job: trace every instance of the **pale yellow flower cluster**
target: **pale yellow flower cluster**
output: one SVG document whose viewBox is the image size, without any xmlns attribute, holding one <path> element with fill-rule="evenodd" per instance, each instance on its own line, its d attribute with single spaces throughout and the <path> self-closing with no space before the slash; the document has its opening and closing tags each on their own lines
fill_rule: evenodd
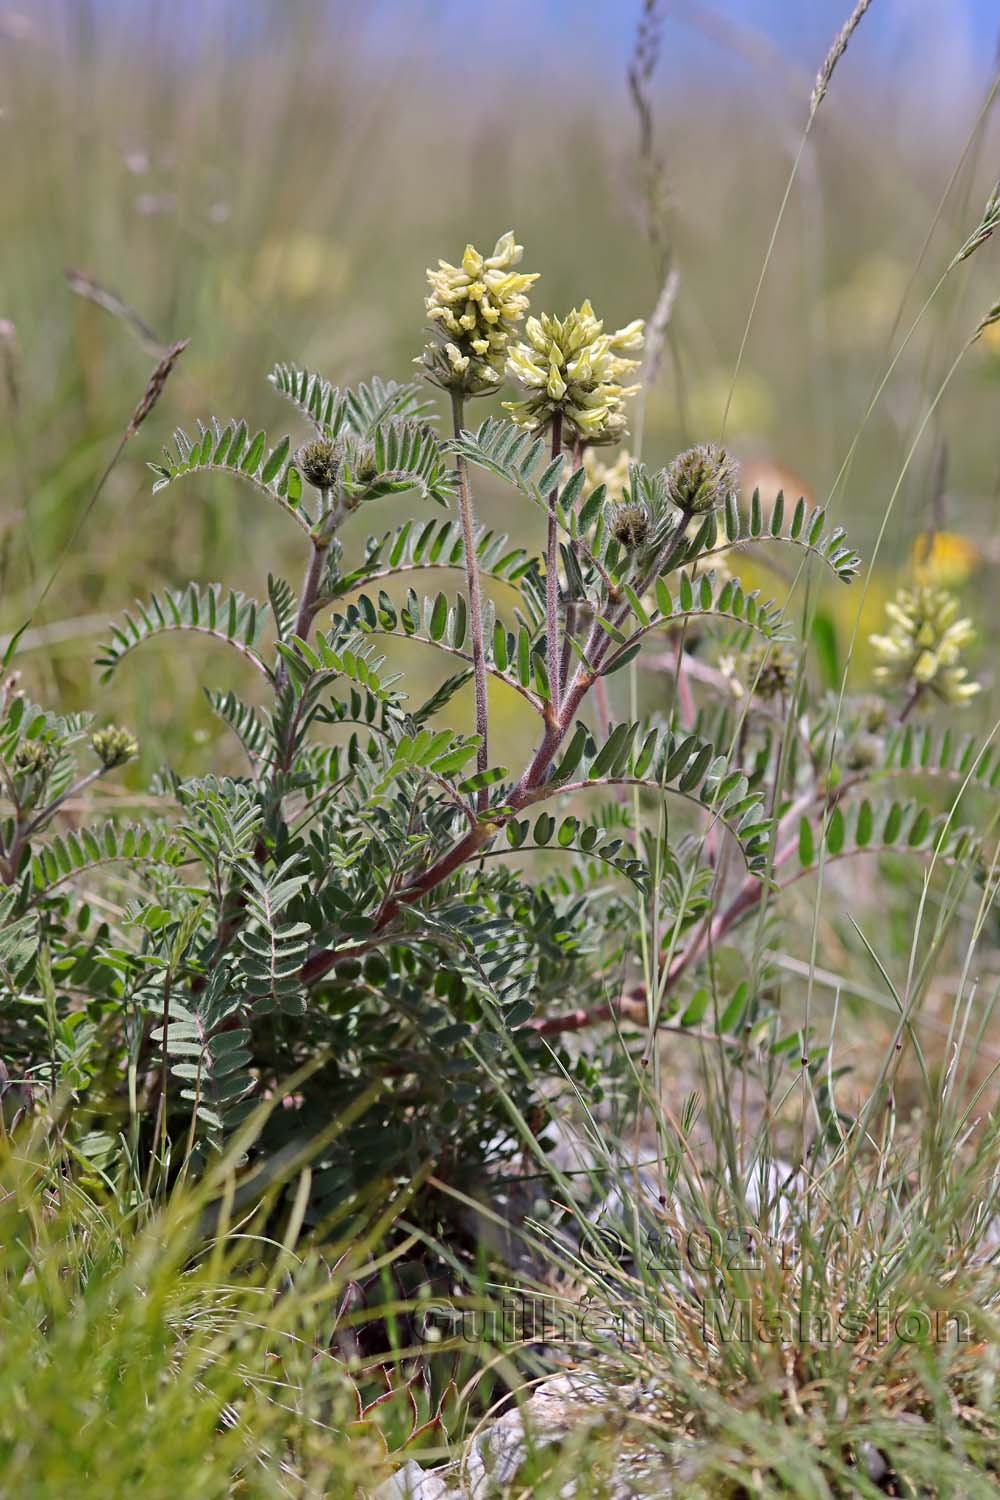
<svg viewBox="0 0 1000 1500">
<path fill-rule="evenodd" d="M 929 690 L 944 701 L 953 705 L 963 705 L 981 690 L 978 682 L 968 680 L 968 670 L 958 662 L 962 649 L 975 639 L 975 630 L 969 618 L 958 618 L 958 600 L 945 589 L 918 583 L 913 589 L 899 589 L 895 599 L 885 606 L 891 624 L 887 633 L 869 637 L 877 660 L 874 676 L 889 686 Z"/>
<path fill-rule="evenodd" d="M 629 483 L 629 467 L 633 460 L 628 449 L 623 449 L 613 464 L 604 463 L 592 448 L 587 447 L 583 455 L 583 465 L 586 476 L 584 495 L 589 495 L 603 483 L 609 496 L 620 495 Z"/>
<path fill-rule="evenodd" d="M 585 473 L 585 480 L 581 498 L 586 499 L 603 484 L 606 488 L 609 497 L 619 496 L 629 483 L 629 466 L 633 459 L 628 449 L 623 449 L 613 463 L 607 463 L 600 458 L 597 450 L 588 447 L 583 450 L 581 463 Z M 577 467 L 567 455 L 562 472 L 562 483 L 568 482 Z"/>
<path fill-rule="evenodd" d="M 591 447 L 620 442 L 626 428 L 625 399 L 638 391 L 638 385 L 624 386 L 621 381 L 640 364 L 628 354 L 643 347 L 643 320 L 636 320 L 614 333 L 604 333 L 603 323 L 596 318 L 589 300 L 560 320 L 550 315 L 527 318 L 524 341 L 515 344 L 508 354 L 507 369 L 530 393 L 526 401 L 503 403 L 516 423 L 534 429 L 544 428 L 558 413 L 562 419 L 564 436 L 569 439 L 583 438 Z"/>
<path fill-rule="evenodd" d="M 523 256 L 523 246 L 516 244 L 512 230 L 500 237 L 491 255 L 485 256 L 469 243 L 458 267 L 441 259 L 436 270 L 427 270 L 430 293 L 424 302 L 434 334 L 419 360 L 432 382 L 470 396 L 488 394 L 501 383 L 510 338 L 528 310 L 527 291 L 538 275 L 514 271 Z"/>
</svg>

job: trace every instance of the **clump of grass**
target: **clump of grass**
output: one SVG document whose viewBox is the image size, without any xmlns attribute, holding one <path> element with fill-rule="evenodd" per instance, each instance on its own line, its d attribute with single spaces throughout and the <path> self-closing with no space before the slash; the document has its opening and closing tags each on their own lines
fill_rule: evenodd
<svg viewBox="0 0 1000 1500">
<path fill-rule="evenodd" d="M 127 1182 L 75 1186 L 52 1141 L 44 1143 L 39 1127 L 19 1149 L 6 1143 L 0 1166 L 0 1312 L 5 1330 L 5 1353 L 0 1370 L 0 1481 L 5 1496 L 49 1500 L 143 1494 L 153 1500 L 199 1497 L 347 1497 L 378 1474 L 390 1448 L 406 1437 L 412 1425 L 408 1391 L 362 1418 L 363 1408 L 386 1389 L 376 1363 L 350 1372 L 334 1337 L 352 1271 L 365 1275 L 364 1237 L 354 1241 L 357 1253 L 336 1265 L 353 1241 L 327 1243 L 325 1255 L 297 1240 L 295 1214 L 276 1221 L 274 1188 L 238 1216 L 234 1213 L 235 1157 L 198 1187 L 181 1185 L 158 1206 Z"/>
<path fill-rule="evenodd" d="M 776 1154 L 782 1139 L 775 1088 L 759 1130 L 740 1144 L 740 1125 L 724 1103 L 699 1126 L 696 1097 L 678 1117 L 652 1100 L 643 1135 L 619 1137 L 582 1113 L 575 1148 L 583 1168 L 562 1173 L 538 1152 L 538 1173 L 566 1212 L 561 1227 L 532 1218 L 525 1235 L 547 1269 L 540 1284 L 506 1301 L 506 1318 L 491 1323 L 509 1360 L 519 1361 L 529 1380 L 566 1363 L 596 1381 L 605 1404 L 604 1442 L 615 1449 L 619 1471 L 639 1453 L 685 1495 L 742 1497 L 983 1496 L 994 1494 L 1000 1467 L 1000 1427 L 996 1399 L 1000 1322 L 1000 1123 L 975 1113 L 983 1092 L 962 1101 L 966 1057 L 958 1057 L 907 1121 L 890 1107 L 875 1115 L 827 1109 L 806 1160 L 795 1168 Z M 580 1453 L 549 1454 L 548 1472 L 565 1481 Z M 711 1053 L 704 1059 L 710 1099 L 720 1080 Z"/>
</svg>

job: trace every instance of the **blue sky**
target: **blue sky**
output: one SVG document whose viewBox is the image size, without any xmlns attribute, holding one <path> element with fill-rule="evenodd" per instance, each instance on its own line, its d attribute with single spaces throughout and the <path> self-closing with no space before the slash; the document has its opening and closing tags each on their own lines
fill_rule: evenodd
<svg viewBox="0 0 1000 1500">
<path fill-rule="evenodd" d="M 911 67 L 921 59 L 941 73 L 947 71 L 958 89 L 973 75 L 984 76 L 993 65 L 1000 36 L 1000 0 L 874 0 L 855 39 L 854 50 L 879 63 Z M 669 64 L 669 52 L 678 61 L 720 50 L 724 43 L 705 39 L 714 18 L 723 28 L 728 24 L 748 36 L 756 33 L 806 66 L 816 68 L 849 13 L 853 0 L 662 0 L 665 23 L 664 62 Z M 445 28 L 480 44 L 502 43 L 507 28 L 546 39 L 576 33 L 605 55 L 624 57 L 640 6 L 639 0 L 508 0 L 502 5 L 476 4 L 474 0 L 439 0 L 430 7 Z M 384 13 L 415 13 L 421 7 L 412 0 L 384 0 Z"/>
<path fill-rule="evenodd" d="M 99 27 L 158 20 L 160 37 L 173 35 L 188 57 L 191 39 L 220 25 L 231 46 L 250 36 L 271 38 L 294 22 L 317 25 L 336 41 L 350 35 L 349 47 L 366 49 L 363 66 L 377 65 L 379 58 L 413 56 L 455 82 L 455 94 L 478 90 L 500 71 L 517 70 L 533 82 L 572 73 L 621 78 L 643 0 L 90 0 Z M 877 80 L 884 92 L 924 110 L 961 108 L 964 95 L 979 92 L 995 67 L 1000 29 L 1000 0 L 873 0 L 841 68 L 846 80 Z M 758 82 L 769 82 L 792 62 L 807 86 L 851 9 L 854 0 L 660 0 L 665 26 L 660 83 L 729 66 L 753 67 Z M 72 12 L 80 0 L 54 0 Z M 30 15 L 30 0 L 19 1 Z"/>
<path fill-rule="evenodd" d="M 204 18 L 226 14 L 231 36 L 263 14 L 289 18 L 306 13 L 325 15 L 335 28 L 346 17 L 366 13 L 373 33 L 390 46 L 417 31 L 428 41 L 448 42 L 456 58 L 468 44 L 506 52 L 513 41 L 533 42 L 544 36 L 548 42 L 580 36 L 624 54 L 641 8 L 641 0 L 191 0 L 189 0 L 91 0 L 97 18 L 134 19 L 189 11 Z M 886 57 L 943 46 L 947 55 L 964 51 L 985 71 L 995 59 L 1000 28 L 1000 0 L 873 0 L 864 24 L 865 43 Z M 690 45 L 702 28 L 698 19 L 709 14 L 763 35 L 804 63 L 820 57 L 850 12 L 853 0 L 661 0 L 668 35 L 679 51 Z M 31 0 L 10 0 L 10 9 L 31 13 Z M 78 0 L 62 0 L 71 14 Z M 0 0 L 0 14 L 8 6 Z"/>
<path fill-rule="evenodd" d="M 384 0 L 366 0 L 364 34 L 375 56 L 417 56 L 431 72 L 454 78 L 453 101 L 477 97 L 502 73 L 516 72 L 542 99 L 550 82 L 554 93 L 576 84 L 585 98 L 589 88 L 599 112 L 625 103 L 621 82 L 643 0 Z M 857 88 L 874 90 L 888 108 L 885 116 L 904 132 L 941 125 L 942 133 L 974 116 L 996 67 L 1000 23 L 1000 0 L 873 0 L 838 71 L 836 94 L 842 99 Z M 815 74 L 855 0 L 660 0 L 664 21 L 663 47 L 654 90 L 667 91 L 693 78 L 741 79 L 765 97 L 773 89 L 790 122 L 806 103 Z M 351 0 L 328 0 L 327 15 L 341 13 Z M 601 78 L 616 80 L 613 95 L 599 89 Z"/>
</svg>

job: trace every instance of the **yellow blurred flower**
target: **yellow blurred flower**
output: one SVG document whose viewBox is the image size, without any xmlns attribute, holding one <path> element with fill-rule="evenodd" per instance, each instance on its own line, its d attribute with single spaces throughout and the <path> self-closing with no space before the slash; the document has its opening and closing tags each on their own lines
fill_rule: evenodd
<svg viewBox="0 0 1000 1500">
<path fill-rule="evenodd" d="M 983 343 L 992 353 L 1000 354 L 1000 322 L 993 322 L 983 330 L 981 337 Z"/>
<path fill-rule="evenodd" d="M 895 317 L 909 277 L 908 267 L 901 261 L 883 253 L 877 253 L 860 261 L 853 269 L 850 277 L 829 293 L 824 307 L 816 309 L 822 321 L 820 330 L 823 336 L 841 349 L 848 350 L 871 347 L 887 330 Z"/>
<path fill-rule="evenodd" d="M 790 648 L 779 643 L 765 642 L 738 655 L 726 654 L 719 658 L 719 668 L 733 697 L 739 700 L 751 693 L 757 698 L 767 700 L 787 694 L 794 683 L 796 672 L 796 655 Z"/>
<path fill-rule="evenodd" d="M 302 303 L 340 293 L 347 285 L 350 272 L 350 260 L 347 250 L 335 241 L 320 234 L 302 231 L 292 231 L 280 237 L 267 240 L 254 256 L 245 278 L 224 280 L 220 292 L 223 312 L 227 320 L 241 326 L 258 317 L 262 304 L 279 309 L 293 303 Z"/>
<path fill-rule="evenodd" d="M 250 279 L 255 295 L 265 300 L 286 298 L 290 300 L 306 300 L 320 291 L 337 290 L 346 283 L 349 266 L 347 252 L 340 246 L 322 235 L 302 231 L 291 233 L 279 240 L 270 241 L 263 246 L 255 259 Z"/>
<path fill-rule="evenodd" d="M 912 545 L 911 558 L 915 580 L 921 584 L 954 587 L 966 581 L 980 564 L 981 556 L 979 550 L 973 542 L 957 533 L 939 531 L 919 534 Z"/>
</svg>

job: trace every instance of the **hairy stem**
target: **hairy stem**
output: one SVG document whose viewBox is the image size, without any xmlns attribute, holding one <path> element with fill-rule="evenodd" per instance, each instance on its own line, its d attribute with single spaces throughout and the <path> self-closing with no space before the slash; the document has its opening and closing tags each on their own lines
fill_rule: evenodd
<svg viewBox="0 0 1000 1500">
<path fill-rule="evenodd" d="M 566 1013 L 537 1019 L 527 1023 L 527 1028 L 539 1036 L 545 1037 L 583 1030 L 611 1019 L 630 1021 L 636 1024 L 643 1024 L 646 1019 L 646 1006 L 642 1000 L 633 996 L 622 996 L 615 1000 L 603 1003 L 588 1010 L 580 1008 Z"/>
<path fill-rule="evenodd" d="M 319 594 L 327 556 L 335 527 L 325 526 L 322 531 L 310 535 L 311 553 L 300 593 L 293 634 L 303 640 L 307 639 L 319 607 Z M 277 668 L 276 685 L 279 690 L 287 680 L 287 665 L 282 661 Z M 329 499 L 328 491 L 322 491 L 322 509 L 326 510 Z"/>
<path fill-rule="evenodd" d="M 558 478 L 549 498 L 546 561 L 546 633 L 547 665 L 552 713 L 558 718 L 562 696 L 559 630 L 558 527 L 556 512 L 559 490 Z M 551 434 L 552 442 L 551 453 L 554 460 L 562 453 L 562 413 L 558 411 L 553 415 Z"/>
<path fill-rule="evenodd" d="M 558 705 L 550 705 L 541 742 L 518 782 L 505 799 L 505 807 L 515 812 L 530 804 L 541 787 L 583 701 L 598 676 L 598 670 L 613 642 L 594 622 L 588 637 L 584 656 Z M 478 823 L 434 863 L 384 901 L 377 911 L 369 944 L 374 946 L 399 914 L 450 877 L 491 841 L 506 816 L 493 823 L 487 820 Z M 305 984 L 317 982 L 347 955 L 343 952 L 319 950 L 308 958 L 300 976 Z M 676 557 L 691 517 L 686 514 L 671 538 L 664 558 L 658 559 L 653 574 L 669 566 Z M 550 612 L 558 610 L 558 578 L 550 560 L 547 584 L 547 607 Z M 549 625 L 549 671 L 556 667 L 551 683 L 558 686 L 558 634 Z M 554 507 L 556 490 L 550 505 L 550 550 L 556 536 Z M 561 427 L 557 434 L 554 423 L 553 451 L 561 451 Z M 629 609 L 626 604 L 616 615 L 624 620 Z"/>
<path fill-rule="evenodd" d="M 759 903 L 761 886 L 757 878 L 748 876 L 727 906 L 699 926 L 683 950 L 677 954 L 666 973 L 664 995 L 669 995 L 673 987 L 688 969 L 723 939 Z M 616 1018 L 642 1024 L 646 1022 L 645 985 L 639 985 L 614 1001 L 585 1010 L 580 1009 L 530 1023 L 531 1029 L 544 1036 L 580 1031 Z M 848 779 L 832 796 L 819 790 L 808 791 L 788 808 L 781 821 L 781 828 L 789 830 L 789 838 L 777 852 L 772 869 L 777 872 L 797 855 L 798 842 L 794 832 L 800 817 L 818 802 L 835 803 L 864 779 L 859 775 Z M 677 1027 L 678 1031 L 689 1034 L 689 1028 Z"/>
<path fill-rule="evenodd" d="M 900 725 L 905 724 L 920 701 L 923 693 L 923 684 L 917 684 L 913 689 L 909 697 L 898 715 L 898 722 Z"/>
<path fill-rule="evenodd" d="M 601 676 L 594 684 L 594 710 L 597 730 L 602 739 L 607 739 L 611 728 L 611 714 L 609 696 L 605 679 Z"/>
<path fill-rule="evenodd" d="M 477 754 L 477 771 L 482 772 L 488 768 L 488 689 L 483 632 L 481 584 L 475 545 L 475 529 L 472 496 L 467 462 L 463 456 L 456 455 L 456 464 L 470 622 L 475 696 L 476 732 L 481 739 Z M 463 430 L 464 398 L 460 390 L 452 390 L 453 432 L 457 438 Z M 484 811 L 488 802 L 488 790 L 482 787 L 476 795 L 477 810 Z"/>
<path fill-rule="evenodd" d="M 376 914 L 369 946 L 377 946 L 378 940 L 402 910 L 416 902 L 447 879 L 481 851 L 493 838 L 504 818 L 494 823 L 484 820 L 476 824 L 448 851 L 421 873 L 383 902 Z M 506 806 L 516 812 L 530 803 L 534 793 L 543 782 L 576 711 L 593 680 L 589 673 L 578 673 L 564 702 L 560 716 L 548 718 L 541 743 L 517 785 L 506 798 Z M 319 950 L 308 959 L 301 972 L 302 982 L 309 984 L 321 979 L 347 955 L 343 952 Z"/>
<path fill-rule="evenodd" d="M 571 600 L 567 603 L 565 628 L 561 654 L 560 673 L 560 694 L 564 693 L 569 680 L 569 675 L 572 656 L 572 644 L 576 634 L 578 609 L 575 601 Z M 584 441 L 578 435 L 572 446 L 571 469 L 573 473 L 583 464 Z M 574 538 L 571 543 L 572 550 L 578 561 L 581 557 L 581 546 L 578 538 Z M 576 509 L 579 510 L 581 501 L 578 500 Z"/>
<path fill-rule="evenodd" d="M 107 773 L 107 768 L 102 765 L 82 777 L 29 820 L 20 811 L 16 816 L 14 829 L 2 872 L 3 883 L 9 886 L 14 884 L 17 878 L 19 864 L 24 847 L 34 835 L 42 830 L 62 807 Z"/>
<path fill-rule="evenodd" d="M 315 540 L 312 545 L 312 553 L 305 577 L 293 630 L 295 635 L 302 639 L 307 638 L 319 608 L 319 591 L 330 542 Z"/>
</svg>

